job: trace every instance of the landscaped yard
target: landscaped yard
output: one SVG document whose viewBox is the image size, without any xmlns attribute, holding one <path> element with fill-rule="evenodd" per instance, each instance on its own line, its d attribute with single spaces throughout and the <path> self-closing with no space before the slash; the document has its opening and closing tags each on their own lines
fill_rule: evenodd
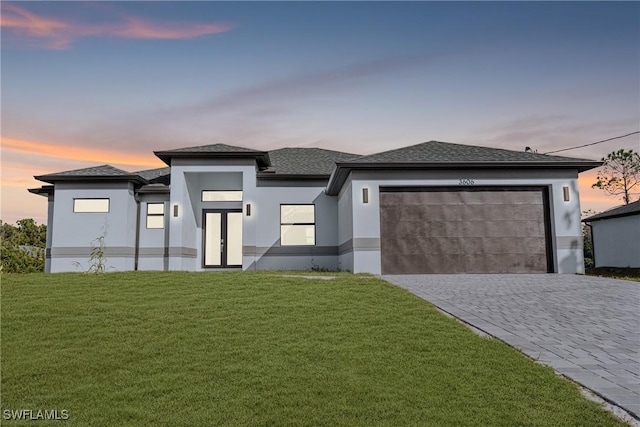
<svg viewBox="0 0 640 427">
<path fill-rule="evenodd" d="M 371 276 L 336 274 L 335 280 L 309 280 L 297 277 L 283 277 L 281 273 L 139 273 L 2 275 L 2 410 L 68 410 L 68 420 L 49 423 L 26 421 L 22 425 L 126 426 L 293 425 L 547 426 L 600 426 L 623 425 L 610 414 L 583 398 L 575 386 L 500 342 L 479 337 L 454 320 L 441 315 L 429 303 Z"/>
</svg>

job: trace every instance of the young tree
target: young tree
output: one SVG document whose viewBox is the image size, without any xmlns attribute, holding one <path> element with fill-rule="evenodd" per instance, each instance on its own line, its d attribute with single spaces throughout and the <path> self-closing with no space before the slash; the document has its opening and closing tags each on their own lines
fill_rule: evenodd
<svg viewBox="0 0 640 427">
<path fill-rule="evenodd" d="M 615 196 L 621 195 L 625 204 L 630 204 L 632 196 L 640 194 L 640 155 L 632 150 L 627 150 L 621 149 L 608 154 L 607 157 L 603 158 L 604 164 L 596 177 L 597 181 L 591 187 L 604 190 L 608 195 Z"/>
</svg>

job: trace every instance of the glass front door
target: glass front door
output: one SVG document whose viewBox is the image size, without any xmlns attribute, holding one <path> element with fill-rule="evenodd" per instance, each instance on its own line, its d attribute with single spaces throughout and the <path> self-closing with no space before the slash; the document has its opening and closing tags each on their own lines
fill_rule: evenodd
<svg viewBox="0 0 640 427">
<path fill-rule="evenodd" d="M 203 213 L 203 267 L 214 267 L 221 268 L 242 267 L 242 210 L 205 210 Z"/>
</svg>

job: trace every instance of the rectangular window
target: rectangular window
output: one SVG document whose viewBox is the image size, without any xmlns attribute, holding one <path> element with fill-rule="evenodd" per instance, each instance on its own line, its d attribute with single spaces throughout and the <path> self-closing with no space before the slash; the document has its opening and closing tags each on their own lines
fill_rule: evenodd
<svg viewBox="0 0 640 427">
<path fill-rule="evenodd" d="M 296 245 L 300 245 L 311 246 L 315 245 L 315 205 L 281 205 L 281 246 Z"/>
<path fill-rule="evenodd" d="M 103 199 L 74 199 L 73 208 L 74 213 L 109 213 L 109 205 L 110 199 L 105 198 Z"/>
<path fill-rule="evenodd" d="M 149 229 L 164 229 L 164 203 L 147 203 L 147 216 L 146 227 Z"/>
<path fill-rule="evenodd" d="M 202 202 L 217 202 L 238 201 L 242 202 L 242 191 L 216 191 L 206 190 L 202 192 Z"/>
</svg>

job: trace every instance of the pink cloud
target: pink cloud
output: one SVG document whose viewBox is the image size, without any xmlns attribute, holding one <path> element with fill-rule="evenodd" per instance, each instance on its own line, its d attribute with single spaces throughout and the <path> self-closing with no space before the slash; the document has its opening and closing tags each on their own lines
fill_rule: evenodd
<svg viewBox="0 0 640 427">
<path fill-rule="evenodd" d="M 185 23 L 154 21 L 138 17 L 128 16 L 121 21 L 101 24 L 86 24 L 39 16 L 19 6 L 5 2 L 1 4 L 3 13 L 0 17 L 0 26 L 9 30 L 11 34 L 22 38 L 22 41 L 34 46 L 50 49 L 68 49 L 74 41 L 86 37 L 114 37 L 136 39 L 189 39 L 207 35 L 226 32 L 232 30 L 232 25 L 225 23 Z"/>
</svg>

